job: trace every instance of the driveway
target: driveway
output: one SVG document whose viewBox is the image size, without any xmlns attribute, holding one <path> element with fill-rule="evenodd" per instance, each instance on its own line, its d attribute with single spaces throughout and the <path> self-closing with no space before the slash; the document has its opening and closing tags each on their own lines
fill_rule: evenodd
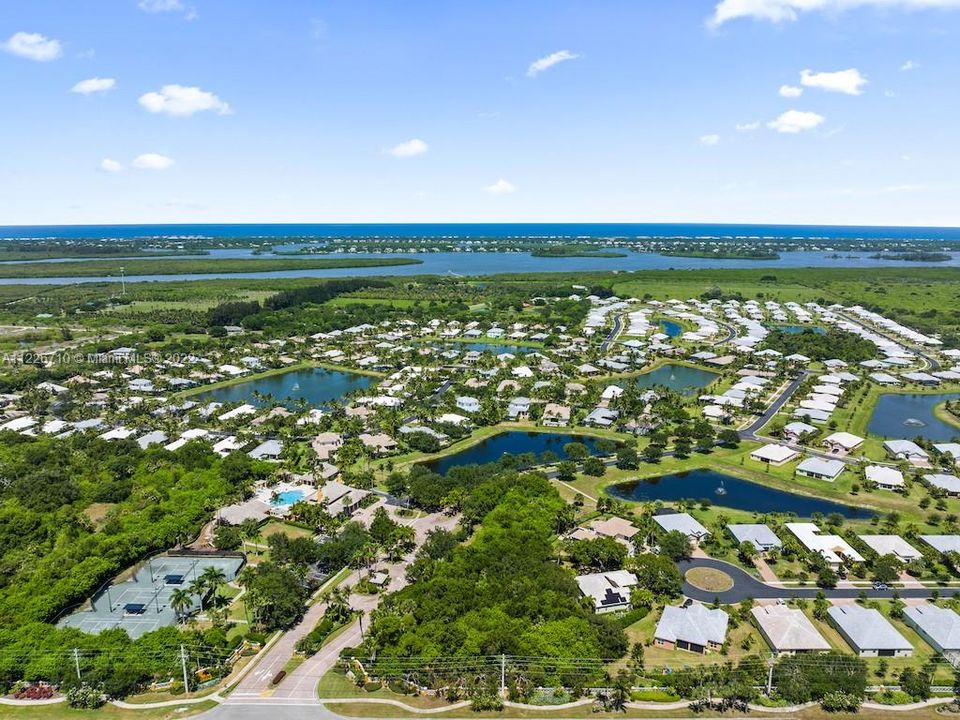
<svg viewBox="0 0 960 720">
<path fill-rule="evenodd" d="M 316 686 L 322 676 L 335 665 L 341 649 L 357 645 L 361 640 L 360 622 L 369 622 L 369 613 L 378 606 L 382 595 L 354 595 L 350 599 L 351 607 L 364 613 L 361 621 L 355 621 L 316 654 L 308 658 L 292 672 L 275 688 L 270 685 L 272 679 L 294 655 L 296 642 L 310 632 L 320 620 L 326 610 L 326 603 L 318 603 L 308 608 L 301 622 L 283 634 L 227 697 L 225 704 L 317 704 Z M 405 570 L 431 530 L 438 528 L 452 530 L 460 518 L 443 513 L 423 514 L 408 518 L 397 516 L 397 508 L 387 508 L 396 521 L 414 527 L 416 548 L 398 563 L 380 563 L 379 566 L 387 570 L 390 576 L 389 592 L 400 590 L 407 584 Z M 352 588 L 358 581 L 358 572 L 352 572 L 340 585 Z"/>
</svg>

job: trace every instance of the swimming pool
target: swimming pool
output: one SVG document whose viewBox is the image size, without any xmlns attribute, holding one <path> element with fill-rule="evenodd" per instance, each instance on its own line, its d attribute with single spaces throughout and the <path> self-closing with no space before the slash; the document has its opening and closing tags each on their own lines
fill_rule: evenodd
<svg viewBox="0 0 960 720">
<path fill-rule="evenodd" d="M 303 500 L 305 496 L 303 490 L 286 490 L 271 497 L 270 504 L 275 507 L 286 507 Z"/>
</svg>

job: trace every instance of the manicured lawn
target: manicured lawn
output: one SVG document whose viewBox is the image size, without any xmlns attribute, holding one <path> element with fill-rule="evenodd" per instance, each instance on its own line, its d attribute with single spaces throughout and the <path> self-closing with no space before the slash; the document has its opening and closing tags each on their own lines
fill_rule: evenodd
<svg viewBox="0 0 960 720">
<path fill-rule="evenodd" d="M 705 591 L 720 592 L 730 589 L 733 585 L 732 578 L 726 573 L 716 569 L 703 567 L 690 569 L 686 574 L 686 580 L 696 587 Z"/>
<path fill-rule="evenodd" d="M 268 537 L 277 534 L 283 534 L 292 539 L 304 537 L 309 538 L 314 536 L 315 532 L 310 529 L 302 527 L 298 525 L 280 520 L 271 518 L 267 522 L 261 529 L 260 536 L 254 541 L 259 544 L 265 544 Z"/>
<path fill-rule="evenodd" d="M 85 710 L 68 708 L 65 703 L 45 706 L 0 706 L 0 720 L 60 720 L 64 718 L 72 718 L 78 720 L 162 720 L 172 720 L 196 715 L 209 710 L 218 705 L 213 700 L 199 703 L 180 705 L 154 709 L 122 709 L 108 704 L 97 710 Z"/>
</svg>

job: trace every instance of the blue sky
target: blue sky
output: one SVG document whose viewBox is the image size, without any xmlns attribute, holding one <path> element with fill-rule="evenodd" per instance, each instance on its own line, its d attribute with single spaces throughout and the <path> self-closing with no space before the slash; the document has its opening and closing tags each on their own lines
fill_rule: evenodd
<svg viewBox="0 0 960 720">
<path fill-rule="evenodd" d="M 0 224 L 144 222 L 638 221 L 960 225 L 960 51 L 960 0 L 483 0 L 34 0 L 0 4 Z"/>
</svg>

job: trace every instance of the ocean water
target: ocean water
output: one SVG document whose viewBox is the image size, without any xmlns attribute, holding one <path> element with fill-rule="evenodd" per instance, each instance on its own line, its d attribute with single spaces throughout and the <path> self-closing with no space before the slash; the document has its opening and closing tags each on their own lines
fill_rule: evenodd
<svg viewBox="0 0 960 720">
<path fill-rule="evenodd" d="M 690 238 L 849 239 L 884 239 L 899 240 L 922 239 L 960 240 L 960 228 L 806 225 L 628 223 L 418 223 L 374 224 L 172 224 L 0 226 L 0 238 L 119 239 L 174 237 L 237 238 L 362 238 L 366 237 L 483 238 L 537 237 L 542 238 L 597 238 L 612 237 L 635 238 L 671 237 Z"/>
</svg>

